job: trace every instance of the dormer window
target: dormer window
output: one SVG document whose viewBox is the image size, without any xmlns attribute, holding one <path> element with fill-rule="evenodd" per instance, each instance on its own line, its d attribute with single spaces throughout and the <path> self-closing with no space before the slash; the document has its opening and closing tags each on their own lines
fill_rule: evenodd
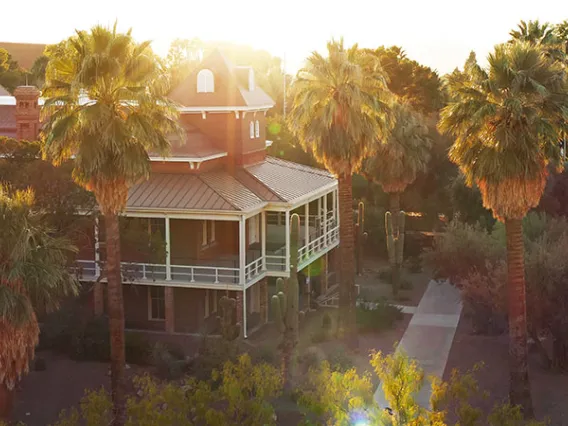
<svg viewBox="0 0 568 426">
<path fill-rule="evenodd" d="M 249 124 L 249 129 L 250 137 L 252 140 L 255 136 L 255 126 L 253 121 L 252 120 Z"/>
<path fill-rule="evenodd" d="M 256 138 L 259 138 L 260 136 L 260 129 L 259 122 L 260 121 L 256 120 L 255 125 L 255 134 Z"/>
<path fill-rule="evenodd" d="M 214 93 L 214 76 L 212 71 L 208 69 L 202 69 L 197 75 L 197 93 Z"/>
<path fill-rule="evenodd" d="M 249 70 L 249 91 L 254 91 L 255 89 L 255 84 L 254 71 L 251 67 Z"/>
</svg>

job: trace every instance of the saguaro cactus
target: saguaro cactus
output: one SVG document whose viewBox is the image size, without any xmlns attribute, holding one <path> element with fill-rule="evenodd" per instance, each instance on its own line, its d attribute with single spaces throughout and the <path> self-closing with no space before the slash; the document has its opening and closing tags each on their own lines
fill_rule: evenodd
<svg viewBox="0 0 568 426">
<path fill-rule="evenodd" d="M 228 341 L 232 341 L 239 337 L 240 334 L 241 324 L 235 321 L 236 299 L 223 296 L 219 301 L 220 311 L 221 309 L 221 315 L 217 317 L 219 319 L 221 328 L 221 334 L 224 340 Z"/>
<path fill-rule="evenodd" d="M 299 311 L 299 285 L 297 273 L 298 259 L 298 244 L 300 228 L 300 217 L 295 213 L 291 218 L 290 257 L 290 278 L 285 281 L 280 277 L 277 281 L 277 294 L 273 296 L 271 300 L 275 321 L 278 328 L 282 335 L 281 349 L 282 351 L 282 359 L 281 368 L 284 385 L 288 384 L 291 357 L 299 339 L 299 317 L 301 313 Z"/>
<path fill-rule="evenodd" d="M 385 223 L 387 246 L 389 263 L 391 267 L 391 279 L 393 295 L 397 297 L 400 281 L 400 272 L 403 259 L 405 225 L 405 215 L 404 211 L 400 211 L 393 214 L 397 215 L 396 228 L 393 224 L 393 216 L 390 211 L 385 213 Z"/>
<path fill-rule="evenodd" d="M 355 245 L 356 267 L 356 271 L 357 275 L 361 275 L 362 273 L 363 245 L 366 240 L 367 236 L 364 226 L 364 219 L 365 211 L 364 204 L 361 200 L 358 204 L 357 217 L 355 228 Z"/>
</svg>

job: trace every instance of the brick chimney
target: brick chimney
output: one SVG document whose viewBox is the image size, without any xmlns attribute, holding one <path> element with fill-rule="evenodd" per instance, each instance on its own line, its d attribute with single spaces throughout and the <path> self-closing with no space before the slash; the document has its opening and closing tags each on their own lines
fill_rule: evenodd
<svg viewBox="0 0 568 426">
<path fill-rule="evenodd" d="M 40 109 L 38 103 L 40 92 L 35 86 L 18 86 L 14 92 L 14 96 L 16 99 L 16 110 L 15 114 L 16 120 L 16 139 L 32 141 L 37 139 L 40 127 Z"/>
</svg>

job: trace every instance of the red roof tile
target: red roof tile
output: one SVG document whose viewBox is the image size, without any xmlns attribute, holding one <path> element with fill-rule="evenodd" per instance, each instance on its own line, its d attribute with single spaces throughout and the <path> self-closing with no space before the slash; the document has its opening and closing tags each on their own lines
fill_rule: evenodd
<svg viewBox="0 0 568 426">
<path fill-rule="evenodd" d="M 16 133 L 16 125 L 15 110 L 15 106 L 11 105 L 0 105 L 0 136 L 15 137 Z"/>
</svg>

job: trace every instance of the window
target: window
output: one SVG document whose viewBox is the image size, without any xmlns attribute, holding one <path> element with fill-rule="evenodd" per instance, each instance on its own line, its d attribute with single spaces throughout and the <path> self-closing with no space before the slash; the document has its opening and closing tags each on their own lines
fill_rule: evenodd
<svg viewBox="0 0 568 426">
<path fill-rule="evenodd" d="M 148 286 L 149 310 L 149 320 L 165 320 L 165 288 L 158 286 Z"/>
<path fill-rule="evenodd" d="M 202 221 L 202 246 L 207 246 L 216 242 L 216 221 L 206 221 Z"/>
<path fill-rule="evenodd" d="M 214 76 L 211 70 L 205 69 L 198 72 L 197 79 L 197 93 L 210 93 L 214 92 Z"/>
<path fill-rule="evenodd" d="M 260 228 L 259 214 L 248 219 L 249 244 L 250 245 L 256 243 L 258 243 L 260 239 L 259 236 L 259 226 Z"/>
<path fill-rule="evenodd" d="M 259 122 L 260 121 L 256 120 L 255 125 L 255 135 L 258 139 L 260 136 L 260 129 Z"/>
<path fill-rule="evenodd" d="M 250 135 L 249 135 L 251 139 L 253 139 L 255 135 L 255 131 L 254 124 L 252 121 L 249 124 L 249 131 Z"/>
</svg>

